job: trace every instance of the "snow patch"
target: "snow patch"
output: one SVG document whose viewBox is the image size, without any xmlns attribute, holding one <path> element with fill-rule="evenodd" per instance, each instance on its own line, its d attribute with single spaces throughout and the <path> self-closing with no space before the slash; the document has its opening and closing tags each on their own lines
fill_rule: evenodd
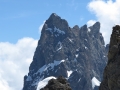
<svg viewBox="0 0 120 90">
<path fill-rule="evenodd" d="M 74 58 L 74 61 L 77 62 L 77 60 L 78 59 Z"/>
<path fill-rule="evenodd" d="M 84 40 L 87 41 L 87 39 Z"/>
<path fill-rule="evenodd" d="M 47 28 L 46 30 L 50 31 L 52 34 L 52 28 Z"/>
<path fill-rule="evenodd" d="M 74 55 L 76 56 L 77 59 L 79 55 L 78 54 Z"/>
<path fill-rule="evenodd" d="M 44 76 L 43 76 L 40 78 L 36 77 L 38 78 L 34 80 L 32 84 L 32 86 L 34 86 L 38 85 L 39 81 L 43 80 L 44 78 Z"/>
<path fill-rule="evenodd" d="M 97 75 L 97 72 L 96 74 L 95 70 L 92 69 L 93 75 Z"/>
<path fill-rule="evenodd" d="M 71 70 L 69 71 L 67 71 L 68 78 L 69 78 L 73 71 Z"/>
<path fill-rule="evenodd" d="M 54 14 L 55 16 L 59 16 L 55 13 Z"/>
<path fill-rule="evenodd" d="M 85 49 L 89 49 L 86 47 L 85 45 Z"/>
<path fill-rule="evenodd" d="M 74 42 L 72 41 L 74 40 L 69 38 L 69 41 L 72 42 Z"/>
<path fill-rule="evenodd" d="M 95 78 L 97 77 L 93 77 L 91 81 L 92 83 L 92 88 L 94 89 L 95 86 L 100 86 L 101 81 L 100 83 L 100 81 Z"/>
<path fill-rule="evenodd" d="M 50 31 L 53 35 L 53 31 L 55 33 L 55 37 L 58 37 L 60 33 L 61 34 L 64 35 L 66 33 L 64 31 L 59 29 L 59 28 L 54 27 L 54 30 L 51 28 L 44 29 Z"/>
<path fill-rule="evenodd" d="M 55 72 L 56 73 L 58 70 L 55 71 Z"/>
<path fill-rule="evenodd" d="M 32 81 L 32 80 L 31 76 L 28 76 L 26 80 L 27 81 Z"/>
<path fill-rule="evenodd" d="M 62 44 L 59 40 L 58 45 L 60 46 L 57 50 L 58 52 L 61 48 L 62 50 Z"/>
<path fill-rule="evenodd" d="M 56 79 L 56 77 L 51 76 L 49 77 L 48 77 L 39 82 L 37 86 L 37 90 L 39 90 L 47 85 L 48 81 L 51 79 Z"/>
<path fill-rule="evenodd" d="M 48 65 L 45 65 L 38 70 L 36 74 L 38 73 L 42 74 L 41 73 L 45 71 L 49 68 L 53 70 L 55 66 L 59 65 L 61 63 L 66 61 L 64 60 L 57 61 L 55 59 L 53 63 L 49 63 Z"/>
<path fill-rule="evenodd" d="M 92 29 L 88 28 L 88 32 L 91 32 L 91 30 Z"/>
<path fill-rule="evenodd" d="M 77 81 L 80 82 L 81 78 Z"/>
<path fill-rule="evenodd" d="M 56 32 L 63 35 L 66 33 L 64 31 L 59 29 L 59 28 L 54 27 L 54 32 Z M 57 36 L 59 36 L 58 34 Z"/>
<path fill-rule="evenodd" d="M 79 51 L 79 47 L 78 49 L 75 50 L 78 51 Z"/>
<path fill-rule="evenodd" d="M 107 57 L 105 55 L 102 57 Z"/>
</svg>

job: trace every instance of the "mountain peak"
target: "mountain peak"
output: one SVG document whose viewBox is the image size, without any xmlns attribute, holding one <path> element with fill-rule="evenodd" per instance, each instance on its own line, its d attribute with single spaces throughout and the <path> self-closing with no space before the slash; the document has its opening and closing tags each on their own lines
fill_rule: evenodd
<svg viewBox="0 0 120 90">
<path fill-rule="evenodd" d="M 92 26 L 98 30 L 99 33 L 100 29 L 100 22 L 97 22 Z"/>
<path fill-rule="evenodd" d="M 87 25 L 85 25 L 80 28 L 76 25 L 75 27 L 71 28 L 69 26 L 66 20 L 62 18 L 54 13 L 53 12 L 45 23 L 42 30 L 41 37 L 39 41 L 34 55 L 33 60 L 29 68 L 29 72 L 27 76 L 25 76 L 24 81 L 24 85 L 23 90 L 36 90 L 38 83 L 39 82 L 47 78 L 48 77 L 52 76 L 56 77 L 61 76 L 65 77 L 70 84 L 72 89 L 73 90 L 93 90 L 91 85 L 95 83 L 91 83 L 92 78 L 94 77 L 99 80 L 101 80 L 102 74 L 101 72 L 103 71 L 104 67 L 106 64 L 106 55 L 105 48 L 102 43 L 103 39 L 102 35 L 98 32 L 93 34 L 93 30 L 94 32 L 99 31 L 99 23 L 97 23 L 93 26 L 92 27 L 91 31 L 88 31 Z"/>
<path fill-rule="evenodd" d="M 57 17 L 58 15 L 55 13 L 53 13 L 49 16 L 53 16 Z"/>
<path fill-rule="evenodd" d="M 100 22 L 97 22 L 92 26 L 89 28 L 91 29 L 92 33 L 96 34 L 100 32 Z"/>
<path fill-rule="evenodd" d="M 93 25 L 95 26 L 96 25 L 100 27 L 100 22 L 97 22 Z"/>
<path fill-rule="evenodd" d="M 68 22 L 64 19 L 60 19 L 62 18 L 55 13 L 52 13 L 48 19 L 48 21 L 47 19 L 45 25 L 46 23 L 49 28 L 53 28 L 55 26 L 57 28 L 61 29 L 62 30 L 67 29 L 69 25 L 68 26 Z"/>
<path fill-rule="evenodd" d="M 61 19 L 62 18 L 55 13 L 52 13 L 49 18 L 48 20 L 51 19 L 49 20 L 53 19 L 57 19 L 57 18 Z"/>
<path fill-rule="evenodd" d="M 65 34 L 69 33 L 70 32 L 68 22 L 64 19 L 60 19 L 62 18 L 55 13 L 52 13 L 48 19 L 48 21 L 47 19 L 42 29 L 41 39 L 40 39 L 43 43 L 46 37 L 46 40 L 48 38 L 52 38 L 53 36 L 53 39 L 58 38 L 60 39 L 57 39 L 61 41 L 62 38 L 65 38 Z"/>
</svg>

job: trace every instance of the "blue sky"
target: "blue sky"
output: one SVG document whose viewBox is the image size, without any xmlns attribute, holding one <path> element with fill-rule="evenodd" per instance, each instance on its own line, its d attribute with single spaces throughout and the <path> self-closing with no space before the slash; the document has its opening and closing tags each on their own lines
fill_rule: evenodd
<svg viewBox="0 0 120 90">
<path fill-rule="evenodd" d="M 0 13 L 1 11 L 0 18 L 0 41 L 3 42 L 7 42 L 16 43 L 18 39 L 25 37 L 31 37 L 35 39 L 39 39 L 40 35 L 39 36 L 38 29 L 39 27 L 43 22 L 44 21 L 49 18 L 50 14 L 54 12 L 55 13 L 56 13 L 60 16 L 68 21 L 70 26 L 72 27 L 77 24 L 77 25 L 81 26 L 87 23 L 87 21 L 91 19 L 95 19 L 95 16 L 89 11 L 87 6 L 88 4 L 91 0 L 51 0 L 53 1 L 47 0 L 35 0 L 37 1 L 29 0 L 30 1 L 26 0 L 0 0 Z"/>
<path fill-rule="evenodd" d="M 23 79 L 24 75 L 27 75 L 30 63 L 32 62 L 32 60 L 37 44 L 38 40 L 40 37 L 40 30 L 43 23 L 46 19 L 48 19 L 51 13 L 55 13 L 59 15 L 62 18 L 67 20 L 70 26 L 71 27 L 72 27 L 77 24 L 81 27 L 83 25 L 87 23 L 88 27 L 92 25 L 98 20 L 101 24 L 100 32 L 101 32 L 104 38 L 106 44 L 108 44 L 110 39 L 110 36 L 112 31 L 112 27 L 117 24 L 119 24 L 120 26 L 120 0 L 34 0 L 36 1 L 30 0 L 0 0 L 0 90 L 20 90 L 23 86 Z"/>
</svg>

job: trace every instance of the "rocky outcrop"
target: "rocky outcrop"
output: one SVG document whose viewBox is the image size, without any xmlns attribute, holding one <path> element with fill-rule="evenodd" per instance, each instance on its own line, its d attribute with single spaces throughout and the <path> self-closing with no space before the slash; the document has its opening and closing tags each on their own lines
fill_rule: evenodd
<svg viewBox="0 0 120 90">
<path fill-rule="evenodd" d="M 120 27 L 119 25 L 115 25 L 117 26 L 113 27 L 113 30 L 111 35 L 109 48 L 108 57 L 108 61 L 107 66 L 106 66 L 104 71 L 103 80 L 100 86 L 100 89 L 98 90 L 120 90 Z"/>
<path fill-rule="evenodd" d="M 102 74 L 107 61 L 106 52 L 106 48 L 104 42 L 103 36 L 100 32 L 100 23 L 96 22 L 93 26 L 89 27 L 86 26 L 88 25 L 82 25 L 84 26 L 80 27 L 76 25 L 72 28 L 70 27 L 65 19 L 63 19 L 54 13 L 46 20 L 46 21 L 42 29 L 40 40 L 38 41 L 38 45 L 34 54 L 33 60 L 29 68 L 29 73 L 24 78 L 24 85 L 23 90 L 36 90 L 37 86 L 39 82 L 47 77 L 53 76 L 57 77 L 61 75 L 61 76 L 65 77 L 70 84 L 72 90 L 93 90 L 97 87 L 94 87 L 95 81 L 93 84 L 92 81 L 93 77 L 97 78 L 100 82 L 102 78 Z"/>
<path fill-rule="evenodd" d="M 48 84 L 43 88 L 39 90 L 72 90 L 69 84 L 65 78 L 61 76 L 60 76 L 56 79 L 52 79 L 48 81 Z"/>
</svg>

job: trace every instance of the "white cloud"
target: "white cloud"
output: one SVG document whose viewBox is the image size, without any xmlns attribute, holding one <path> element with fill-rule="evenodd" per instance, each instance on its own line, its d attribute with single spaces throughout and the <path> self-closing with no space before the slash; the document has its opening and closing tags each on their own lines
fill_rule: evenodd
<svg viewBox="0 0 120 90">
<path fill-rule="evenodd" d="M 95 24 L 96 22 L 96 20 L 89 20 L 87 23 L 88 28 L 89 27 Z"/>
<path fill-rule="evenodd" d="M 18 41 L 16 44 L 14 44 L 7 42 L 0 42 L 0 90 L 21 90 L 23 86 L 23 80 L 24 74 L 25 76 L 28 72 L 28 68 L 32 60 L 35 49 L 37 45 L 37 40 L 35 40 L 32 38 L 23 38 L 19 40 Z"/>
<path fill-rule="evenodd" d="M 12 90 L 12 88 L 8 86 L 8 84 L 0 75 L 0 90 Z"/>
<path fill-rule="evenodd" d="M 39 27 L 39 32 L 41 35 L 41 31 L 45 22 L 44 20 L 43 22 Z"/>
<path fill-rule="evenodd" d="M 98 19 L 96 20 L 101 22 L 101 31 L 104 37 L 106 45 L 108 42 L 109 44 L 110 36 L 112 31 L 112 27 L 116 25 L 116 24 L 120 24 L 120 0 L 114 0 L 116 1 L 110 0 L 106 0 L 108 1 L 102 0 L 92 0 L 88 5 L 89 10 L 94 14 L 95 14 L 97 18 Z"/>
</svg>

